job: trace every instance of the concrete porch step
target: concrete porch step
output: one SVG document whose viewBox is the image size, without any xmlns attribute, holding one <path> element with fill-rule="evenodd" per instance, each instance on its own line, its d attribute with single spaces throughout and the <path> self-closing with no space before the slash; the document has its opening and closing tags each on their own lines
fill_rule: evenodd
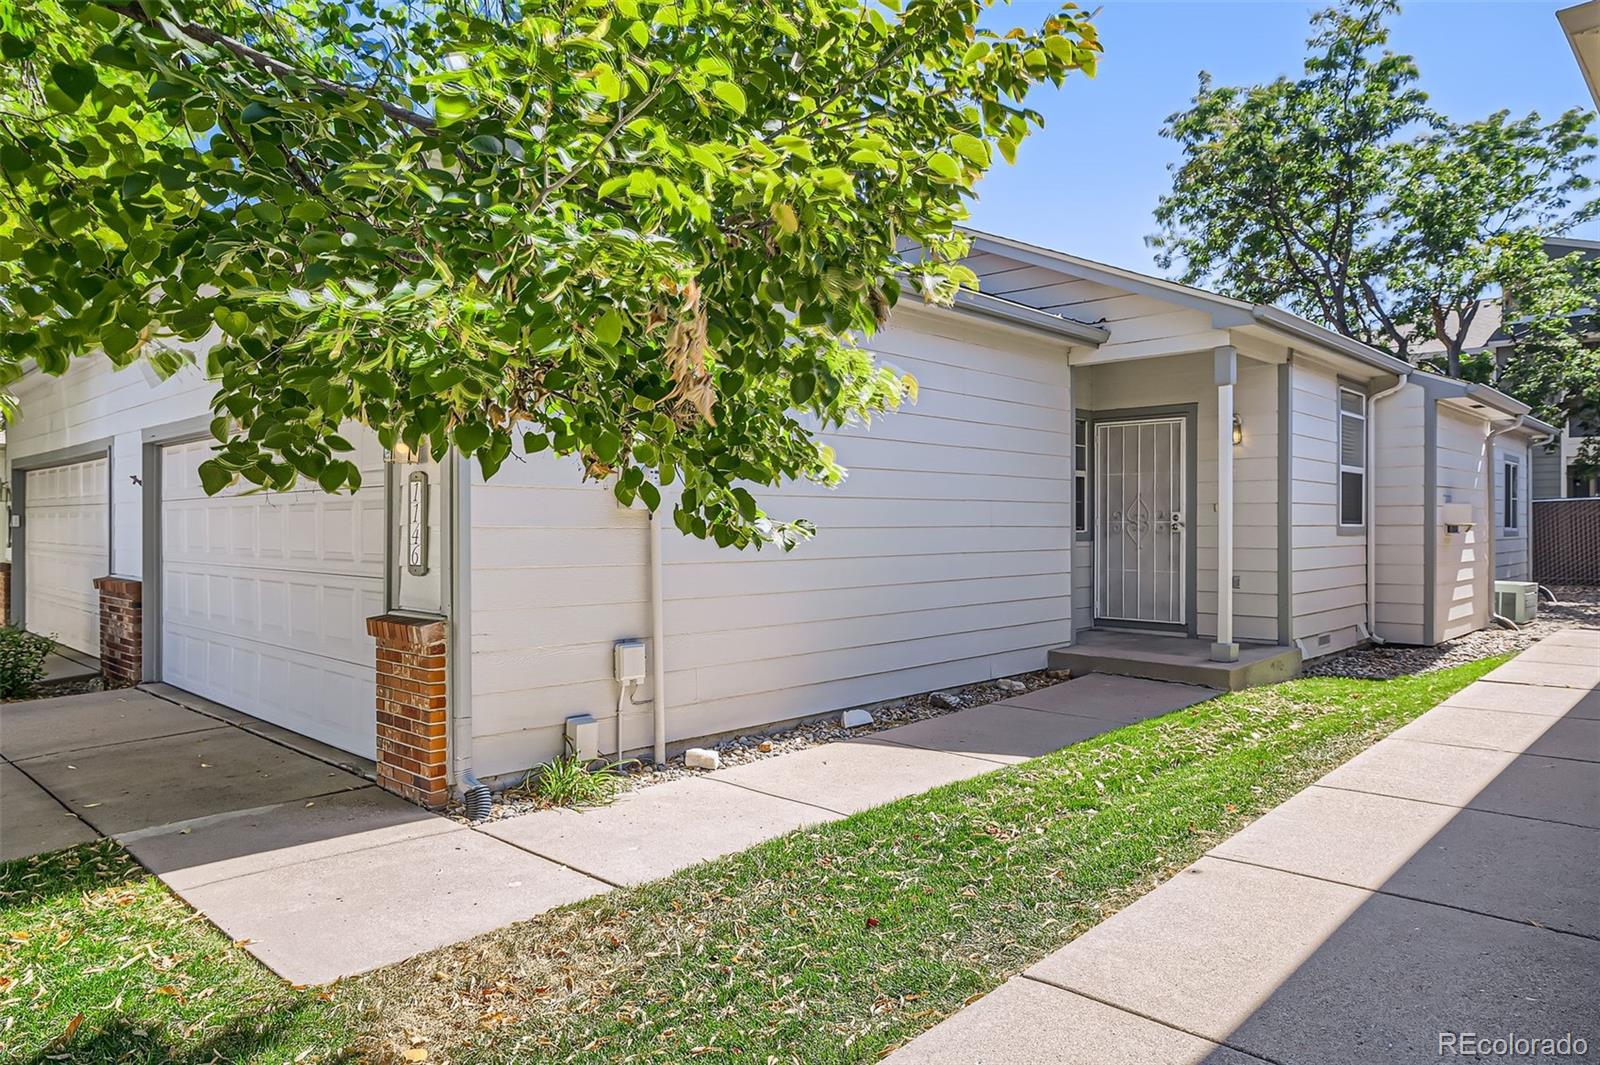
<svg viewBox="0 0 1600 1065">
<path fill-rule="evenodd" d="M 1236 662 L 1227 663 L 1210 661 L 1211 641 L 1172 636 L 1092 630 L 1079 633 L 1073 644 L 1049 651 L 1048 668 L 1079 674 L 1100 673 L 1190 684 L 1231 691 L 1283 681 L 1298 675 L 1303 657 L 1294 647 L 1242 645 Z"/>
</svg>

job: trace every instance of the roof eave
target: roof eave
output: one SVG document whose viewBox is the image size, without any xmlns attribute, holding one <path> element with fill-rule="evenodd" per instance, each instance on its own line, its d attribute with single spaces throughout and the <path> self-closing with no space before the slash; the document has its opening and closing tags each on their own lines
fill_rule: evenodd
<svg viewBox="0 0 1600 1065">
<path fill-rule="evenodd" d="M 1218 294 L 1016 240 L 966 228 L 976 250 L 1063 270 L 1076 276 L 1141 293 L 1182 306 L 1210 313 L 1217 328 L 1241 325 L 1253 321 L 1355 359 L 1388 374 L 1408 373 L 1410 364 L 1275 307 L 1255 305 Z"/>
<path fill-rule="evenodd" d="M 1252 313 L 1256 322 L 1354 359 L 1383 372 L 1396 375 L 1410 373 L 1415 368 L 1403 360 L 1386 354 L 1366 344 L 1312 323 L 1291 313 L 1275 307 L 1256 305 Z"/>
<path fill-rule="evenodd" d="M 958 291 L 954 301 L 956 308 L 980 316 L 1054 334 L 1079 344 L 1098 346 L 1109 340 L 1109 332 L 1102 328 L 1083 323 L 1044 311 L 963 289 Z"/>
</svg>

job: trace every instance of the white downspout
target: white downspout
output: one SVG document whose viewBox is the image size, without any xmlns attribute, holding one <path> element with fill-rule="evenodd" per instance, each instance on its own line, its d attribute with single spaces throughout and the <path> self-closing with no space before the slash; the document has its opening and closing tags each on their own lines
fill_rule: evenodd
<svg viewBox="0 0 1600 1065">
<path fill-rule="evenodd" d="M 656 767 L 666 765 L 667 725 L 667 703 L 665 677 L 665 631 L 663 617 L 662 545 L 659 515 L 653 511 L 649 518 L 649 584 L 651 624 L 654 760 Z"/>
<path fill-rule="evenodd" d="M 1530 441 L 1527 453 L 1529 475 L 1528 479 L 1529 515 L 1528 544 L 1529 568 L 1529 576 L 1531 580 L 1536 571 L 1533 553 L 1532 507 L 1533 485 L 1533 448 L 1546 446 L 1558 440 L 1560 433 L 1552 433 Z M 1541 584 L 1536 584 L 1537 593 L 1548 596 L 1551 605 L 1563 605 L 1554 592 Z M 1565 480 L 1565 466 L 1560 470 L 1562 479 Z"/>
<path fill-rule="evenodd" d="M 1497 614 L 1494 609 L 1494 585 L 1497 579 L 1496 534 L 1497 511 L 1494 488 L 1495 478 L 1495 442 L 1498 437 L 1522 427 L 1525 417 L 1519 414 L 1510 423 L 1499 428 L 1492 428 L 1485 439 L 1485 473 L 1487 510 L 1485 523 L 1488 587 L 1486 595 L 1486 606 L 1489 623 L 1516 630 L 1520 627 L 1509 619 Z"/>
<path fill-rule="evenodd" d="M 1409 372 L 1399 374 L 1396 384 L 1369 397 L 1366 424 L 1365 456 L 1368 472 L 1366 488 L 1366 544 L 1365 549 L 1367 636 L 1372 643 L 1381 645 L 1386 642 L 1376 631 L 1376 581 L 1375 558 L 1376 494 L 1375 459 L 1377 409 L 1379 401 L 1400 391 L 1408 383 Z"/>
</svg>

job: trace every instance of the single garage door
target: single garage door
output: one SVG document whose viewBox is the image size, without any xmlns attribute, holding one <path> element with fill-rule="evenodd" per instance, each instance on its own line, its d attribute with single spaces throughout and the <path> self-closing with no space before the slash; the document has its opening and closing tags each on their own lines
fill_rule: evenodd
<svg viewBox="0 0 1600 1065">
<path fill-rule="evenodd" d="M 384 473 L 381 452 L 372 433 L 348 434 L 357 441 L 364 486 L 355 494 L 329 495 L 313 484 L 281 494 L 231 489 L 215 497 L 205 496 L 197 468 L 212 452 L 209 440 L 175 445 L 163 450 L 161 481 L 162 504 L 161 673 L 166 682 L 368 759 L 375 753 L 375 655 L 364 619 L 382 612 L 384 600 Z"/>
<path fill-rule="evenodd" d="M 108 460 L 103 456 L 92 460 L 26 471 L 25 477 L 24 522 L 24 618 L 27 629 L 53 637 L 63 645 L 93 655 L 99 655 L 99 620 L 98 595 L 92 581 L 109 573 Z"/>
</svg>

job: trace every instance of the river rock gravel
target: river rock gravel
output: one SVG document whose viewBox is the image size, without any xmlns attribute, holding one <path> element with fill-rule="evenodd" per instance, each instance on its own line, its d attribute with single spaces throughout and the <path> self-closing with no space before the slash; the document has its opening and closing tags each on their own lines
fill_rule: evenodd
<svg viewBox="0 0 1600 1065">
<path fill-rule="evenodd" d="M 1413 646 L 1391 645 L 1364 647 L 1314 659 L 1303 666 L 1303 675 L 1376 679 L 1384 679 L 1436 670 L 1488 657 L 1521 651 L 1554 632 L 1571 627 L 1600 628 L 1600 586 L 1558 586 L 1552 588 L 1560 603 L 1541 602 L 1537 618 L 1517 631 L 1495 627 L 1471 633 L 1435 646 Z"/>
<path fill-rule="evenodd" d="M 1043 670 L 1029 673 L 911 696 L 867 708 L 873 716 L 873 724 L 846 729 L 839 723 L 843 710 L 776 731 L 756 732 L 702 745 L 718 753 L 721 766 L 726 768 L 865 735 L 1009 698 L 1066 681 L 1066 672 Z M 660 769 L 637 762 L 629 765 L 619 781 L 619 792 L 631 791 L 704 772 L 687 767 L 681 752 Z M 518 787 L 496 794 L 490 821 L 527 813 L 550 805 L 529 787 Z M 459 803 L 453 801 L 446 815 L 466 823 Z"/>
</svg>

